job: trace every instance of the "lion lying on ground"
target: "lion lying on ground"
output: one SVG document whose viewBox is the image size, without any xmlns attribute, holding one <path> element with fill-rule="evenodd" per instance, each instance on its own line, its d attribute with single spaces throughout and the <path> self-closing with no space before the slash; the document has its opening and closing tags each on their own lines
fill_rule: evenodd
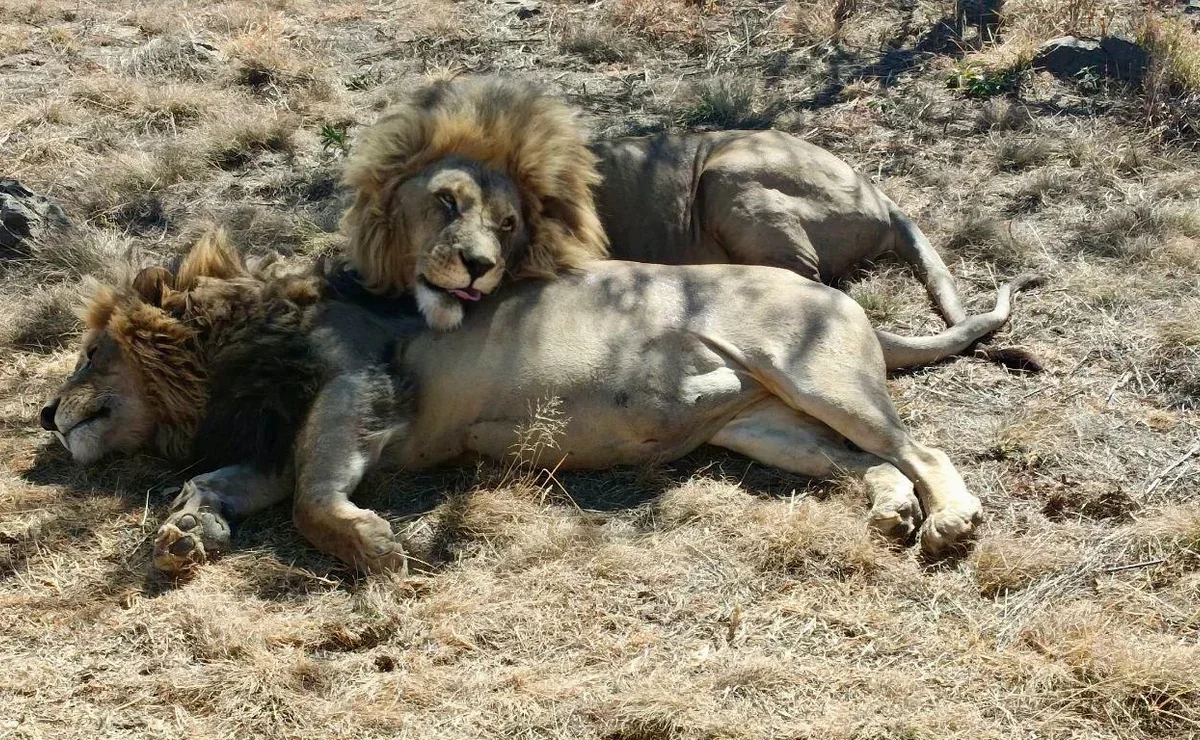
<svg viewBox="0 0 1200 740">
<path fill-rule="evenodd" d="M 343 219 L 350 259 L 376 292 L 414 295 L 430 326 L 441 331 L 457 328 L 469 306 L 497 288 L 506 272 L 511 279 L 548 278 L 609 256 L 607 238 L 617 259 L 668 264 L 738 263 L 783 267 L 812 280 L 830 281 L 847 275 L 855 265 L 891 249 L 914 266 L 952 329 L 934 338 L 908 339 L 881 334 L 888 368 L 925 364 L 962 351 L 1008 321 L 1011 293 L 1033 282 L 1027 275 L 1001 288 L 993 312 L 967 317 L 947 268 L 919 228 L 870 182 L 826 151 L 781 132 L 724 132 L 601 142 L 589 150 L 571 109 L 534 86 L 494 76 L 436 82 L 421 88 L 378 120 L 358 141 L 343 177 L 357 195 Z M 520 199 L 518 209 L 481 199 L 481 194 L 506 187 Z M 591 189 L 595 188 L 608 238 L 598 217 Z"/>
<path fill-rule="evenodd" d="M 41 411 L 40 420 L 81 463 L 148 446 L 208 470 L 187 482 L 157 536 L 154 562 L 166 572 L 184 572 L 229 546 L 229 523 L 292 496 L 297 529 L 317 548 L 368 571 L 401 567 L 405 559 L 387 521 L 349 501 L 367 470 L 385 461 L 410 470 L 480 457 L 505 458 L 533 402 L 557 397 L 566 421 L 559 443 L 565 469 L 651 464 L 679 457 L 708 442 L 789 471 L 822 478 L 844 471 L 864 477 L 871 494 L 873 526 L 900 540 L 918 530 L 922 548 L 937 555 L 967 539 L 982 518 L 981 507 L 945 454 L 912 440 L 887 396 L 881 347 L 860 306 L 838 291 L 781 270 L 755 266 L 663 266 L 607 260 L 553 281 L 524 281 L 478 307 L 454 333 L 431 333 L 413 310 L 373 311 L 344 289 L 344 277 L 252 275 L 218 237 L 208 237 L 194 247 L 174 274 L 160 267 L 144 269 L 128 287 L 99 289 L 86 309 L 87 328 L 75 371 Z"/>
</svg>

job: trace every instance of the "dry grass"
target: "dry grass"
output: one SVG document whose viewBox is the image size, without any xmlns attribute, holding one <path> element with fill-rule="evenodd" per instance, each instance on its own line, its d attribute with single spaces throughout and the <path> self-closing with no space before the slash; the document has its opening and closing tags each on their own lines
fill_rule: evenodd
<svg viewBox="0 0 1200 740">
<path fill-rule="evenodd" d="M 681 103 L 676 117 L 680 124 L 693 130 L 712 129 L 764 129 L 769 127 L 776 116 L 771 106 L 762 104 L 755 86 L 743 80 L 720 78 L 699 84 L 691 91 L 687 102 Z"/>
<path fill-rule="evenodd" d="M 212 4 L 0 0 L 0 170 L 59 200 L 77 225 L 72 236 L 31 245 L 0 263 L 0 654 L 0 737 L 575 738 L 635 739 L 1024 737 L 1179 738 L 1200 736 L 1200 448 L 1200 223 L 1200 173 L 1188 127 L 1145 117 L 1144 99 L 1187 109 L 1194 32 L 1127 0 L 1007 0 L 999 41 L 962 49 L 930 43 L 955 2 L 690 3 L 679 0 L 547 1 L 528 19 L 495 2 L 390 3 L 228 0 Z M 852 484 L 817 484 L 707 449 L 662 469 L 553 476 L 553 404 L 535 405 L 519 465 L 375 477 L 361 499 L 391 517 L 424 565 L 408 578 L 357 578 L 305 546 L 282 509 L 253 518 L 234 534 L 238 551 L 182 585 L 147 578 L 150 541 L 175 486 L 188 474 L 146 457 L 75 468 L 36 425 L 38 405 L 73 365 L 74 300 L 86 276 L 111 276 L 130 253 L 142 261 L 176 254 L 206 218 L 226 221 L 248 252 L 309 254 L 336 249 L 339 151 L 322 147 L 322 126 L 344 127 L 351 147 L 359 126 L 426 72 L 445 69 L 506 70 L 544 82 L 586 108 L 598 131 L 773 124 L 816 140 L 876 179 L 942 250 L 971 307 L 989 306 L 998 281 L 1030 267 L 1051 277 L 1046 287 L 1018 297 L 1013 321 L 996 339 L 1036 351 L 1048 372 L 1028 377 L 969 357 L 893 377 L 889 387 L 913 434 L 948 451 L 990 517 L 971 555 L 935 564 L 870 536 L 862 492 Z M 1161 88 L 1087 91 L 1021 70 L 1037 43 L 1060 33 L 1137 32 L 1151 33 Z M 922 290 L 902 266 L 886 260 L 846 286 L 878 322 L 908 334 L 940 330 Z M 972 68 L 1016 84 L 1012 93 L 970 96 L 945 81 Z"/>
<path fill-rule="evenodd" d="M 861 0 L 825 0 L 820 2 L 789 2 L 785 12 L 785 17 L 791 31 L 801 43 L 811 44 L 840 40 L 847 22 L 858 12 Z"/>
</svg>

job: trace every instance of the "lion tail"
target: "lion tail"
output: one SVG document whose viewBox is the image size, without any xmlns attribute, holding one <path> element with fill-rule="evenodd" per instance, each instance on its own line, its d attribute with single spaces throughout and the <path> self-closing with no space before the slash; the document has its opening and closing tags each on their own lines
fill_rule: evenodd
<svg viewBox="0 0 1200 740">
<path fill-rule="evenodd" d="M 886 365 L 889 370 L 929 364 L 962 352 L 988 334 L 998 329 L 1008 321 L 1011 310 L 1011 298 L 1014 293 L 1042 282 L 1042 278 L 1032 274 L 1025 274 L 1001 286 L 998 292 L 996 304 L 992 311 L 967 317 L 947 330 L 933 336 L 907 337 L 876 329 L 876 334 L 884 351 Z M 989 354 L 989 358 L 1018 369 L 1036 371 L 1040 369 L 1040 361 L 1023 350 L 1009 348 L 999 355 L 994 352 Z"/>
<path fill-rule="evenodd" d="M 892 249 L 901 259 L 911 265 L 924 285 L 931 299 L 948 325 L 953 326 L 965 321 L 967 316 L 959 297 L 953 277 L 941 257 L 917 224 L 900 211 L 896 204 L 888 202 L 894 237 Z"/>
</svg>

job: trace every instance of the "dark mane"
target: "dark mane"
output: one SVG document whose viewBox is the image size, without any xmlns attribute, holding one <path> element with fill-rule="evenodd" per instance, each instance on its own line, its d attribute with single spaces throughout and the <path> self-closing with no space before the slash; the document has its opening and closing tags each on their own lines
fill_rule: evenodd
<svg viewBox="0 0 1200 740">
<path fill-rule="evenodd" d="M 249 290 L 231 290 L 200 311 L 222 316 L 212 324 L 202 341 L 208 373 L 208 402 L 197 427 L 191 450 L 193 460 L 215 467 L 233 464 L 250 464 L 265 471 L 278 472 L 290 462 L 294 441 L 326 376 L 325 365 L 312 346 L 308 336 L 315 297 L 298 298 L 287 293 L 286 286 L 271 280 Z"/>
<path fill-rule="evenodd" d="M 264 471 L 278 472 L 291 462 L 294 442 L 322 385 L 328 380 L 330 370 L 310 340 L 318 301 L 338 301 L 358 306 L 388 320 L 397 330 L 397 341 L 380 361 L 394 382 L 405 383 L 393 360 L 397 348 L 410 336 L 426 327 L 411 296 L 384 298 L 367 290 L 358 274 L 341 262 L 318 266 L 319 277 L 310 279 L 316 293 L 295 298 L 288 290 L 297 278 L 270 278 L 248 293 L 232 290 L 231 304 L 221 307 L 230 313 L 223 326 L 214 326 L 208 352 L 209 400 L 194 437 L 192 457 L 208 466 L 250 464 Z"/>
</svg>

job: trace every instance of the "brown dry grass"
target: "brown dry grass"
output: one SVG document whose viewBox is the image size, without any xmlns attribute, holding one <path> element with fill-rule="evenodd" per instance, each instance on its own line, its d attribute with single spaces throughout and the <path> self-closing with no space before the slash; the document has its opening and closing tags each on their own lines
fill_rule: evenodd
<svg viewBox="0 0 1200 740">
<path fill-rule="evenodd" d="M 1135 111 L 1145 90 L 1084 92 L 1038 75 L 1022 78 L 1015 92 L 978 100 L 944 85 L 957 64 L 1017 65 L 1042 38 L 1075 30 L 1135 32 L 1149 21 L 1136 3 L 1009 0 L 1000 42 L 963 50 L 921 44 L 952 11 L 952 1 L 775 4 L 662 0 L 547 1 L 527 20 L 498 3 L 246 2 L 0 0 L 0 171 L 62 201 L 79 230 L 0 263 L 0 606 L 0 737 L 573 738 L 665 740 L 669 738 L 1200 737 L 1200 416 L 1199 161 Z M 282 509 L 254 518 L 236 532 L 238 551 L 183 585 L 147 579 L 150 539 L 183 472 L 142 457 L 77 470 L 36 426 L 37 406 L 72 364 L 73 303 L 81 277 L 114 273 L 128 254 L 143 259 L 177 253 L 206 219 L 226 220 L 250 249 L 308 255 L 337 247 L 339 147 L 323 142 L 322 127 L 356 129 L 421 74 L 446 68 L 513 71 L 555 87 L 589 112 L 597 131 L 617 133 L 729 122 L 696 114 L 708 91 L 748 91 L 739 106 L 830 148 L 876 178 L 942 248 L 970 303 L 986 305 L 998 280 L 1030 267 L 1050 276 L 1048 287 L 1023 296 L 1001 341 L 1033 348 L 1050 369 L 1040 376 L 1018 376 L 969 358 L 894 377 L 893 396 L 916 435 L 947 450 L 984 502 L 990 520 L 970 557 L 936 565 L 869 537 L 855 486 L 815 484 L 706 449 L 665 469 L 548 477 L 532 466 L 375 477 L 363 498 L 403 528 L 426 567 L 408 579 L 358 579 L 305 547 Z M 882 324 L 908 333 L 939 328 L 916 282 L 892 261 L 847 286 Z M 1186 78 L 1186 29 L 1158 20 L 1175 96 Z M 532 432 L 525 452 L 554 452 Z"/>
</svg>

